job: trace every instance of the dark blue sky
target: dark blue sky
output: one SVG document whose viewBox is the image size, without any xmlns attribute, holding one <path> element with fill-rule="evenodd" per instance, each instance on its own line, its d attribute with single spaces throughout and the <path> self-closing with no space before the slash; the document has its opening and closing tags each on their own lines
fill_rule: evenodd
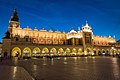
<svg viewBox="0 0 120 80">
<path fill-rule="evenodd" d="M 33 29 L 36 27 L 39 29 L 43 28 L 43 27 L 47 30 L 51 29 L 55 31 L 56 30 L 63 31 L 67 32 L 71 30 L 71 27 L 74 27 L 76 31 L 78 27 L 82 28 L 82 24 L 86 24 L 86 19 L 91 27 L 92 27 L 94 35 L 96 35 L 109 36 L 109 35 L 113 36 L 115 35 L 117 40 L 119 40 L 120 38 L 120 0 L 0 0 L 0 43 L 2 40 L 1 38 L 4 37 L 4 33 L 7 31 L 9 24 L 9 20 L 13 13 L 13 10 L 15 6 L 17 9 L 18 14 L 20 22 L 21 27 L 24 28 L 27 26 L 28 26 Z"/>
</svg>

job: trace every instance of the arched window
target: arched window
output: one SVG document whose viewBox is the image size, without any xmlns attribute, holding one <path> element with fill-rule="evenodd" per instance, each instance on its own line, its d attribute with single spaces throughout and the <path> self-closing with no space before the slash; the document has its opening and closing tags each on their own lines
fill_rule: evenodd
<svg viewBox="0 0 120 80">
<path fill-rule="evenodd" d="M 14 41 L 19 41 L 20 36 L 19 35 L 15 35 L 14 39 L 16 40 Z"/>
<path fill-rule="evenodd" d="M 26 42 L 30 41 L 29 40 L 29 36 L 26 36 L 24 37 Z"/>
</svg>

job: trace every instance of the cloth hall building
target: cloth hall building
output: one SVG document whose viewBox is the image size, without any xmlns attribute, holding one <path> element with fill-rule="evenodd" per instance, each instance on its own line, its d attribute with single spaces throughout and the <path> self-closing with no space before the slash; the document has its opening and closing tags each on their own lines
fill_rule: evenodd
<svg viewBox="0 0 120 80">
<path fill-rule="evenodd" d="M 30 27 L 25 28 L 21 28 L 19 19 L 16 9 L 15 9 L 13 13 L 13 16 L 10 18 L 8 30 L 7 31 L 5 37 L 3 37 L 2 42 L 2 54 L 3 56 L 14 57 L 29 57 L 38 56 L 36 57 L 43 56 L 47 56 L 52 54 L 54 56 L 62 56 L 67 55 L 65 56 L 76 55 L 74 56 L 79 55 L 100 55 L 103 53 L 107 54 L 112 55 L 116 53 L 120 52 L 120 48 L 119 50 L 116 46 L 116 41 L 115 37 L 107 36 L 109 37 L 103 36 L 95 36 L 92 31 L 92 27 L 89 26 L 88 22 L 83 26 L 81 31 L 79 27 L 78 30 L 79 31 L 75 31 L 73 27 L 69 33 L 62 32 L 50 30 L 48 31 L 43 28 L 44 29 L 38 30 L 36 27 L 33 31 Z"/>
</svg>

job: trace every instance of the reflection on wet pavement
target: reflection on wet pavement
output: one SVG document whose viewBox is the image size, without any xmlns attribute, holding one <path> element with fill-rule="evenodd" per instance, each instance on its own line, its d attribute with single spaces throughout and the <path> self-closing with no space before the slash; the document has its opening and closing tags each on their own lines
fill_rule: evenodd
<svg viewBox="0 0 120 80">
<path fill-rule="evenodd" d="M 51 58 L 53 59 L 47 58 L 34 59 L 24 60 L 19 60 L 18 59 L 17 64 L 13 61 L 7 60 L 2 63 L 2 65 L 17 66 L 23 67 L 29 74 L 37 80 L 120 80 L 120 76 L 119 78 L 120 72 L 120 60 L 119 58 L 105 57 L 61 57 L 57 58 Z M 17 69 L 18 68 L 14 68 L 13 70 L 13 74 L 15 74 Z M 14 78 L 17 75 L 13 75 Z"/>
<path fill-rule="evenodd" d="M 32 78 L 30 74 L 29 76 L 29 73 L 23 68 L 15 66 L 0 66 L 0 73 L 1 71 L 0 76 L 0 80 L 34 80 L 33 76 Z"/>
</svg>

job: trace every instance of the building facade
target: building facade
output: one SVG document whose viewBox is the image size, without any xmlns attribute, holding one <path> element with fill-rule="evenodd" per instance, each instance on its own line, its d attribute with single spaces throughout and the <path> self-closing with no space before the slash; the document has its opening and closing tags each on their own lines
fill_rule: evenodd
<svg viewBox="0 0 120 80">
<path fill-rule="evenodd" d="M 116 48 L 116 41 L 115 37 L 108 36 L 110 37 L 102 36 L 95 36 L 92 31 L 92 27 L 89 26 L 88 22 L 83 26 L 81 31 L 79 27 L 78 30 L 79 31 L 75 31 L 73 27 L 70 32 L 66 33 L 66 32 L 55 31 L 51 30 L 48 31 L 43 28 L 40 30 L 39 31 L 36 27 L 33 31 L 32 29 L 28 27 L 24 28 L 21 28 L 19 19 L 17 13 L 16 9 L 15 9 L 12 17 L 10 18 L 9 25 L 8 29 L 5 36 L 2 40 L 2 50 L 3 56 L 16 57 L 22 57 L 29 56 L 27 57 L 38 56 L 43 56 L 50 55 L 59 56 L 68 55 L 66 56 L 73 55 L 100 55 L 103 53 L 108 54 L 110 55 L 115 54 L 120 52 L 120 50 L 117 46 Z"/>
</svg>

